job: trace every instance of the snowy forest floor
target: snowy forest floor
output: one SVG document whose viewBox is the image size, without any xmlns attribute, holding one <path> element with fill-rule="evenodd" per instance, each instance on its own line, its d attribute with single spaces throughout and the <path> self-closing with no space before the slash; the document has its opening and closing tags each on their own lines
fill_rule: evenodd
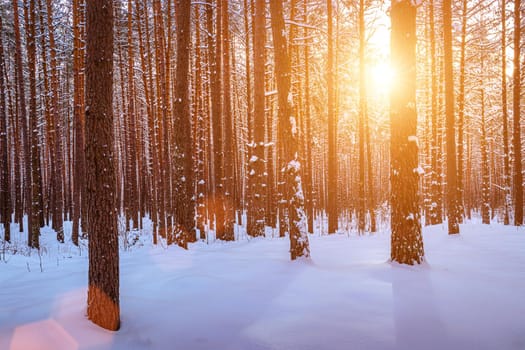
<svg viewBox="0 0 525 350">
<path fill-rule="evenodd" d="M 69 243 L 57 244 L 51 231 L 43 232 L 41 255 L 24 247 L 22 237 L 17 233 L 12 247 L 20 250 L 0 253 L 0 349 L 12 350 L 113 349 L 230 349 L 247 350 L 270 349 L 462 349 L 525 349 L 525 228 L 469 223 L 462 226 L 460 236 L 449 237 L 443 225 L 423 228 L 427 263 L 414 267 L 389 263 L 390 237 L 388 232 L 360 237 L 351 235 L 311 236 L 312 261 L 289 261 L 288 238 L 263 238 L 233 242 L 195 243 L 187 252 L 175 246 L 153 246 L 148 237 L 142 235 L 136 244 L 121 253 L 121 329 L 117 332 L 105 331 L 93 325 L 85 316 L 88 261 L 85 241 L 79 249 Z"/>
</svg>

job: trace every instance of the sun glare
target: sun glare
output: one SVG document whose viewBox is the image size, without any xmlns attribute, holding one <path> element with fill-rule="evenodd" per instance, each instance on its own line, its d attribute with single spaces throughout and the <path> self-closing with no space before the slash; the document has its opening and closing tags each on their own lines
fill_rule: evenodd
<svg viewBox="0 0 525 350">
<path fill-rule="evenodd" d="M 370 86 L 373 92 L 381 94 L 388 94 L 392 86 L 394 74 L 389 62 L 376 62 L 368 65 L 368 78 Z"/>
</svg>

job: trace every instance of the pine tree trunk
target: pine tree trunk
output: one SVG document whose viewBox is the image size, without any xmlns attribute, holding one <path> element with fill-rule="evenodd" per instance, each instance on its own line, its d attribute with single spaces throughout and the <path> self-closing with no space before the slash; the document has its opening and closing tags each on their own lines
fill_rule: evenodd
<svg viewBox="0 0 525 350">
<path fill-rule="evenodd" d="M 370 119 L 367 113 L 365 117 L 365 135 L 366 139 L 367 165 L 367 176 L 368 174 L 367 183 L 367 198 L 368 210 L 370 214 L 370 232 L 375 233 L 377 229 L 375 209 L 374 188 L 374 176 L 372 164 L 372 156 L 370 136 L 370 132 L 369 123 Z"/>
<path fill-rule="evenodd" d="M 16 123 L 16 127 L 18 131 L 17 139 L 18 149 L 15 153 L 24 155 L 22 164 L 20 157 L 15 162 L 15 167 L 21 163 L 21 172 L 17 179 L 18 180 L 15 186 L 18 195 L 17 202 L 18 220 L 20 233 L 24 231 L 24 223 L 23 219 L 24 211 L 31 217 L 31 206 L 25 206 L 23 201 L 27 202 L 31 200 L 31 188 L 30 184 L 31 178 L 29 138 L 27 124 L 25 86 L 25 82 L 23 73 L 22 52 L 19 17 L 18 0 L 13 0 L 12 3 L 14 16 L 13 17 L 15 40 L 15 68 L 17 92 L 17 98 L 18 102 L 16 115 L 18 116 Z M 28 245 L 31 246 L 31 220 L 28 220 Z"/>
<path fill-rule="evenodd" d="M 213 201 L 215 217 L 215 230 L 217 239 L 224 240 L 224 203 L 224 193 L 223 180 L 224 174 L 223 170 L 224 158 L 223 148 L 222 101 L 222 86 L 221 82 L 222 68 L 221 63 L 222 53 L 221 49 L 222 45 L 221 17 L 222 0 L 216 0 L 215 35 L 215 41 L 210 34 L 208 44 L 210 49 L 208 58 L 211 66 L 211 106 L 212 120 L 213 142 L 213 172 L 214 176 L 213 197 Z M 208 11 L 208 29 L 213 34 L 213 28 L 210 8 Z"/>
<path fill-rule="evenodd" d="M 365 9 L 364 0 L 360 0 L 359 3 L 359 118 L 358 122 L 359 144 L 359 183 L 358 206 L 358 230 L 359 234 L 363 234 L 365 230 L 366 219 L 365 216 L 365 133 L 364 126 L 367 113 L 367 97 L 366 82 L 365 41 L 365 32 L 364 13 Z"/>
<path fill-rule="evenodd" d="M 423 241 L 421 231 L 420 212 L 418 196 L 419 173 L 418 158 L 416 98 L 416 8 L 410 0 L 393 1 L 391 11 L 391 58 L 394 69 L 398 72 L 404 72 L 397 75 L 396 85 L 391 92 L 390 120 L 391 124 L 391 205 L 392 209 L 391 224 L 392 233 L 391 238 L 391 260 L 403 264 L 420 264 L 424 258 Z"/>
<path fill-rule="evenodd" d="M 332 19 L 333 21 L 332 0 L 327 0 L 328 36 L 327 69 L 326 75 L 327 79 L 328 99 L 327 103 L 328 115 L 328 150 L 327 195 L 328 234 L 336 233 L 338 227 L 338 222 L 337 173 L 338 168 L 337 159 L 337 121 L 335 103 L 334 68 L 334 53 L 333 44 L 334 40 Z"/>
<path fill-rule="evenodd" d="M 175 240 L 179 246 L 187 249 L 188 243 L 196 241 L 194 193 L 193 166 L 193 152 L 192 147 L 193 141 L 191 133 L 191 122 L 189 88 L 189 61 L 191 50 L 190 46 L 191 42 L 190 22 L 191 18 L 191 4 L 190 0 L 177 0 L 177 55 L 176 78 L 176 87 L 174 99 L 174 114 L 177 122 L 175 147 L 176 155 L 177 176 L 176 187 L 177 195 L 175 199 L 175 204 L 177 212 L 177 228 Z"/>
<path fill-rule="evenodd" d="M 305 175 L 305 201 L 306 213 L 308 220 L 308 233 L 314 233 L 314 208 L 313 185 L 313 175 L 312 152 L 312 136 L 311 115 L 310 106 L 311 108 L 310 93 L 310 54 L 309 49 L 310 41 L 307 36 L 308 32 L 305 26 L 304 35 L 307 38 L 304 47 L 304 71 L 305 96 L 304 100 L 305 104 L 304 108 L 306 113 L 304 115 L 306 132 L 305 133 L 306 164 L 304 173 Z M 303 0 L 303 18 L 305 23 L 307 23 L 307 0 Z"/>
<path fill-rule="evenodd" d="M 452 23 L 451 0 L 443 0 L 443 20 L 444 42 L 444 70 L 445 86 L 446 140 L 447 174 L 446 173 L 447 185 L 447 206 L 448 228 L 449 234 L 459 234 L 459 216 L 457 174 L 455 122 L 454 101 L 454 78 L 453 71 L 452 42 Z"/>
<path fill-rule="evenodd" d="M 458 102 L 458 112 L 457 129 L 458 137 L 457 142 L 458 166 L 457 177 L 458 215 L 459 213 L 458 219 L 460 223 L 463 221 L 464 213 L 464 186 L 463 182 L 464 160 L 464 126 L 465 112 L 464 114 L 465 106 L 465 62 L 467 19 L 467 0 L 462 0 L 462 25 L 461 36 L 460 59 L 460 68 Z"/>
<path fill-rule="evenodd" d="M 78 240 L 82 222 L 82 227 L 85 228 L 86 222 L 86 215 L 85 204 L 86 200 L 85 191 L 85 155 L 84 151 L 85 147 L 85 92 L 84 88 L 85 84 L 85 76 L 83 73 L 85 65 L 84 55 L 85 53 L 85 4 L 83 0 L 75 0 L 73 4 L 74 48 L 73 54 L 74 60 L 73 66 L 74 84 L 74 93 L 73 126 L 74 137 L 73 154 L 73 195 L 72 240 L 74 244 L 78 245 Z M 81 236 L 85 236 L 83 231 Z"/>
<path fill-rule="evenodd" d="M 502 88 L 501 92 L 502 102 L 502 113 L 503 135 L 503 148 L 504 170 L 504 225 L 510 225 L 510 217 L 509 212 L 511 205 L 511 180 L 510 161 L 509 142 L 507 96 L 507 78 L 506 41 L 506 0 L 502 0 L 501 9 L 501 26 L 502 33 L 501 42 L 501 77 L 502 81 L 501 84 Z"/>
<path fill-rule="evenodd" d="M 438 137 L 438 89 L 436 49 L 434 14 L 434 0 L 430 0 L 429 12 L 430 22 L 430 41 L 431 49 L 430 53 L 431 65 L 431 110 L 432 138 L 431 155 L 431 198 L 429 223 L 433 225 L 441 223 L 443 215 L 442 210 L 441 179 L 441 173 L 439 165 L 440 145 Z"/>
<path fill-rule="evenodd" d="M 206 132 L 204 102 L 205 92 L 203 86 L 203 79 L 204 75 L 201 49 L 200 12 L 200 6 L 196 5 L 194 8 L 194 14 L 196 22 L 195 47 L 195 85 L 194 89 L 196 102 L 196 106 L 195 110 L 196 116 L 196 131 L 195 135 L 196 139 L 196 159 L 197 163 L 196 172 L 197 180 L 196 204 L 197 208 L 196 225 L 200 235 L 200 239 L 204 240 L 206 237 L 205 227 L 206 211 L 207 180 L 205 176 L 205 169 L 206 159 L 205 155 L 206 139 Z"/>
<path fill-rule="evenodd" d="M 42 194 L 41 187 L 40 156 L 39 125 L 37 109 L 36 82 L 36 35 L 35 31 L 36 21 L 36 17 L 35 0 L 29 0 L 29 7 L 26 5 L 24 9 L 26 20 L 27 54 L 28 61 L 30 97 L 29 98 L 29 115 L 31 139 L 30 138 L 31 152 L 31 186 L 31 200 L 30 204 L 31 208 L 31 215 L 28 217 L 31 222 L 31 247 L 39 249 L 39 240 L 42 209 L 41 204 L 41 198 Z"/>
<path fill-rule="evenodd" d="M 514 165 L 514 226 L 521 226 L 523 223 L 523 181 L 521 151 L 521 122 L 520 107 L 521 89 L 520 66 L 520 36 L 521 32 L 520 23 L 520 8 L 521 0 L 514 0 L 514 60 L 513 83 L 513 151 L 514 157 L 513 161 Z"/>
<path fill-rule="evenodd" d="M 234 144 L 233 115 L 231 107 L 231 75 L 230 58 L 231 42 L 229 24 L 229 0 L 218 0 L 223 2 L 221 7 L 222 27 L 222 38 L 223 86 L 223 96 L 224 158 L 224 178 L 224 232 L 223 239 L 229 241 L 234 240 L 235 205 L 234 200 L 235 183 L 234 178 Z"/>
<path fill-rule="evenodd" d="M 284 138 L 280 140 L 284 145 L 284 155 L 287 162 L 284 166 L 285 192 L 284 199 L 288 208 L 291 261 L 301 257 L 307 258 L 310 256 L 310 251 L 307 233 L 307 221 L 304 209 L 304 201 L 300 171 L 298 132 L 297 118 L 292 115 L 293 107 L 293 99 L 289 98 L 291 83 L 290 79 L 291 70 L 287 44 L 284 34 L 284 21 L 282 3 L 277 1 L 271 1 L 270 5 L 273 41 L 275 49 L 274 55 L 275 63 L 275 71 L 278 93 L 279 108 L 278 119 L 283 130 L 282 134 Z"/>
<path fill-rule="evenodd" d="M 52 183 L 51 187 L 53 200 L 52 207 L 52 214 L 53 228 L 57 234 L 57 240 L 64 243 L 63 220 L 64 205 L 63 194 L 63 179 L 62 174 L 63 168 L 62 129 L 61 116 L 59 112 L 59 86 L 56 53 L 56 48 L 54 36 L 53 15 L 51 0 L 46 0 L 47 18 L 47 23 L 49 39 L 51 79 L 52 99 L 51 105 L 52 109 L 52 113 L 53 128 L 52 133 L 53 135 L 51 147 L 53 147 L 54 159 L 52 166 Z"/>
<path fill-rule="evenodd" d="M 98 325 L 109 330 L 118 330 L 120 326 L 119 285 L 119 260 L 115 176 L 113 124 L 113 1 L 109 0 L 86 1 L 86 153 L 86 208 L 88 212 L 87 231 L 89 235 L 89 281 L 87 310 L 88 318 Z"/>
<path fill-rule="evenodd" d="M 481 160 L 481 165 L 482 181 L 481 185 L 482 199 L 481 208 L 482 224 L 490 224 L 490 178 L 488 154 L 487 139 L 486 125 L 485 106 L 485 92 L 483 86 L 483 78 L 480 82 L 481 89 L 480 93 L 481 99 L 481 138 L 480 142 Z M 483 72 L 483 62 L 481 71 Z"/>
<path fill-rule="evenodd" d="M 132 30 L 133 32 L 132 16 L 133 12 L 132 5 L 132 1 L 128 0 L 127 12 L 128 36 L 127 34 L 128 46 L 128 73 L 127 77 L 128 89 L 127 109 L 128 113 L 128 123 L 127 161 L 127 182 L 126 187 L 128 191 L 126 219 L 128 223 L 130 218 L 134 224 L 130 229 L 138 228 L 139 216 L 140 197 L 138 191 L 137 168 L 137 154 L 138 156 L 136 141 L 137 137 L 136 126 L 137 122 L 135 102 L 134 61 L 133 39 Z"/>
<path fill-rule="evenodd" d="M 4 50 L 3 35 L 0 34 L 0 180 L 0 213 L 4 228 L 4 240 L 10 243 L 11 237 L 10 233 L 11 215 L 11 190 L 9 186 L 9 179 L 11 166 L 9 165 L 8 150 L 8 115 L 6 105 L 6 93 L 7 88 L 4 80 L 4 76 L 6 69 L 5 65 Z M 4 34 L 2 19 L 0 16 L 0 32 Z"/>
<path fill-rule="evenodd" d="M 249 158 L 251 190 L 251 204 L 248 208 L 248 226 L 247 231 L 249 235 L 255 237 L 264 235 L 265 223 L 265 204 L 264 195 L 265 191 L 264 177 L 265 161 L 264 157 L 265 115 L 265 89 L 264 85 L 265 57 L 265 0 L 255 0 L 254 35 L 253 55 L 254 75 L 254 116 L 253 129 L 254 127 L 253 141 L 250 147 L 253 149 L 251 158 Z"/>
</svg>

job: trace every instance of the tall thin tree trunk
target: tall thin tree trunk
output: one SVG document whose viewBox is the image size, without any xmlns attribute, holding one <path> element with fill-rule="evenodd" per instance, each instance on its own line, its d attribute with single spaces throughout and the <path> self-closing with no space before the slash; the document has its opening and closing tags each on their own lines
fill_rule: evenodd
<svg viewBox="0 0 525 350">
<path fill-rule="evenodd" d="M 457 188 L 458 218 L 459 222 L 463 222 L 464 212 L 464 185 L 463 181 L 464 161 L 464 126 L 465 112 L 464 114 L 465 106 L 465 59 L 466 43 L 467 9 L 467 0 L 462 0 L 462 23 L 461 36 L 460 59 L 460 68 L 458 102 L 458 110 L 457 131 L 458 135 L 457 144 L 458 163 L 457 170 L 457 182 L 458 190 Z"/>
<path fill-rule="evenodd" d="M 359 234 L 363 234 L 365 230 L 366 219 L 365 216 L 365 126 L 365 119 L 367 116 L 367 96 L 366 83 L 365 40 L 365 29 L 364 14 L 365 8 L 364 0 L 360 0 L 359 3 L 359 118 L 358 122 L 359 144 L 359 178 L 358 211 L 358 230 Z"/>
<path fill-rule="evenodd" d="M 4 74 L 6 70 L 5 64 L 3 36 L 4 31 L 2 18 L 0 18 L 0 45 L 0 153 L 0 176 L 1 180 L 0 185 L 0 213 L 4 227 L 4 240 L 10 243 L 11 237 L 10 233 L 11 215 L 11 190 L 9 186 L 9 179 L 11 166 L 9 165 L 8 150 L 8 115 L 6 105 L 6 83 L 4 80 Z"/>
<path fill-rule="evenodd" d="M 231 75 L 230 58 L 231 42 L 229 24 L 229 0 L 218 0 L 223 2 L 221 7 L 222 27 L 222 47 L 223 79 L 223 104 L 224 150 L 223 179 L 224 183 L 224 231 L 223 240 L 234 240 L 235 205 L 234 200 L 235 183 L 234 178 L 234 144 L 233 116 L 231 108 Z"/>
<path fill-rule="evenodd" d="M 327 201 L 328 229 L 329 234 L 335 233 L 338 228 L 338 222 L 337 173 L 338 168 L 337 161 L 337 120 L 335 102 L 334 67 L 334 52 L 333 45 L 334 41 L 333 28 L 333 22 L 332 0 L 327 0 L 328 37 L 327 68 L 327 79 L 328 99 L 327 103 L 328 115 L 328 151 L 327 192 L 328 196 Z"/>
<path fill-rule="evenodd" d="M 521 0 L 514 0 L 514 60 L 513 83 L 513 138 L 514 170 L 514 224 L 520 227 L 523 223 L 523 181 L 521 151 L 521 122 L 520 108 L 521 88 L 520 65 L 520 37 L 521 31 L 520 10 Z"/>
<path fill-rule="evenodd" d="M 19 17 L 18 0 L 13 0 L 12 3 L 14 16 L 13 17 L 15 40 L 15 67 L 18 107 L 17 129 L 19 130 L 19 137 L 17 143 L 19 143 L 23 152 L 24 157 L 23 162 L 23 169 L 16 187 L 19 196 L 20 196 L 17 207 L 19 212 L 18 219 L 20 232 L 24 232 L 23 220 L 24 208 L 30 218 L 31 205 L 24 206 L 24 197 L 26 202 L 31 201 L 31 188 L 30 184 L 31 178 L 30 155 L 29 138 L 27 124 L 26 102 L 24 77 L 23 73 L 22 52 Z M 31 220 L 28 220 L 28 244 L 30 247 L 32 243 L 31 234 Z"/>
<path fill-rule="evenodd" d="M 509 212 L 511 205 L 511 180 L 510 161 L 509 142 L 507 96 L 507 80 L 506 73 L 507 75 L 506 44 L 506 0 L 502 0 L 501 9 L 501 28 L 502 32 L 501 43 L 501 87 L 502 109 L 503 139 L 504 178 L 504 225 L 510 225 L 510 217 Z"/>
<path fill-rule="evenodd" d="M 206 132 L 204 102 L 205 91 L 203 87 L 203 81 L 204 73 L 201 49 L 200 10 L 200 6 L 196 5 L 194 8 L 194 14 L 196 23 L 195 46 L 195 85 L 194 89 L 196 102 L 196 106 L 195 110 L 196 116 L 196 143 L 196 159 L 197 163 L 196 170 L 197 181 L 196 196 L 197 215 L 196 216 L 196 227 L 199 231 L 200 239 L 204 240 L 206 236 L 205 228 L 206 208 L 207 180 L 205 176 L 205 169 L 206 159 L 205 155 L 206 139 Z"/>
<path fill-rule="evenodd" d="M 208 19 L 208 30 L 211 30 L 208 44 L 210 49 L 209 54 L 209 60 L 211 67 L 211 106 L 212 120 L 213 142 L 213 172 L 214 176 L 213 199 L 215 218 L 215 229 L 217 239 L 224 239 L 224 201 L 223 168 L 224 159 L 223 146 L 222 104 L 221 63 L 222 53 L 221 49 L 222 45 L 221 33 L 221 17 L 222 0 L 216 0 L 215 35 L 215 41 L 211 35 L 213 28 L 211 20 L 211 9 L 209 9 Z"/>
<path fill-rule="evenodd" d="M 314 208 L 313 185 L 313 175 L 312 152 L 312 133 L 311 118 L 310 85 L 310 53 L 309 48 L 310 40 L 308 39 L 306 26 L 305 28 L 304 35 L 307 38 L 304 47 L 304 72 L 305 96 L 304 100 L 305 104 L 304 108 L 305 112 L 304 116 L 306 133 L 305 134 L 306 153 L 305 180 L 305 204 L 308 221 L 308 233 L 314 233 Z M 307 0 L 303 0 L 303 18 L 305 23 L 307 23 L 308 13 Z"/>
<path fill-rule="evenodd" d="M 25 7 L 24 11 L 29 11 L 26 15 L 26 26 L 27 48 L 29 75 L 29 86 L 30 90 L 29 103 L 29 121 L 31 137 L 30 141 L 31 149 L 31 176 L 30 180 L 31 194 L 31 214 L 28 219 L 31 221 L 31 246 L 35 248 L 39 248 L 39 240 L 42 209 L 41 204 L 42 203 L 40 155 L 39 124 L 37 109 L 36 82 L 36 34 L 35 30 L 36 22 L 36 15 L 35 0 L 29 0 L 29 8 Z"/>
<path fill-rule="evenodd" d="M 264 172 L 265 166 L 264 151 L 265 147 L 264 143 L 265 127 L 265 89 L 264 85 L 265 57 L 265 0 L 255 0 L 254 35 L 253 55 L 254 71 L 254 121 L 253 125 L 254 129 L 254 139 L 250 147 L 254 148 L 252 155 L 249 160 L 251 171 L 250 170 L 251 194 L 251 204 L 248 209 L 248 214 L 250 217 L 248 220 L 248 234 L 255 237 L 264 235 L 265 219 L 264 193 L 266 192 L 264 184 Z"/>
<path fill-rule="evenodd" d="M 83 102 L 84 98 L 84 83 L 82 49 L 84 38 L 81 36 L 82 32 L 81 28 L 83 15 L 83 0 L 73 0 L 73 34 L 74 38 L 73 61 L 74 90 L 73 101 L 74 105 L 73 110 L 74 154 L 73 159 L 74 164 L 73 169 L 73 217 L 72 240 L 75 245 L 78 245 L 82 207 L 82 199 L 84 195 L 83 187 L 84 183 L 85 164 L 84 147 L 85 143 L 84 134 L 84 106 Z"/>
<path fill-rule="evenodd" d="M 128 48 L 128 98 L 127 100 L 128 104 L 127 108 L 128 114 L 128 148 L 126 152 L 127 156 L 127 183 L 126 187 L 128 190 L 126 220 L 132 219 L 133 223 L 132 229 L 138 227 L 139 216 L 138 209 L 140 205 L 140 197 L 138 191 L 137 168 L 137 149 L 136 138 L 137 140 L 136 126 L 137 122 L 135 102 L 134 62 L 133 37 L 133 25 L 132 16 L 133 12 L 132 5 L 132 1 L 128 0 L 127 15 L 128 34 L 127 32 Z"/>
<path fill-rule="evenodd" d="M 452 23 L 451 0 L 443 0 L 443 20 L 444 42 L 444 68 L 445 90 L 446 135 L 447 177 L 447 206 L 448 228 L 449 234 L 459 234 L 459 212 L 457 188 L 457 174 L 455 122 L 454 101 L 454 80 L 453 67 L 452 44 Z"/>
<path fill-rule="evenodd" d="M 480 142 L 481 160 L 481 171 L 482 175 L 481 180 L 482 180 L 481 187 L 482 196 L 481 201 L 481 215 L 483 224 L 490 224 L 490 176 L 488 154 L 486 125 L 485 106 L 485 91 L 483 87 L 483 78 L 480 82 L 481 90 L 480 88 L 481 104 L 481 138 Z M 483 73 L 483 62 L 481 71 Z"/>
<path fill-rule="evenodd" d="M 438 134 L 438 96 L 439 92 L 438 90 L 437 67 L 438 63 L 436 57 L 436 43 L 435 34 L 434 11 L 434 0 L 430 0 L 429 10 L 430 24 L 430 43 L 431 47 L 430 51 L 431 67 L 431 122 L 432 128 L 431 145 L 431 194 L 430 215 L 429 222 L 433 225 L 441 223 L 443 215 L 442 210 L 441 179 L 441 175 L 439 163 L 440 151 L 440 144 Z"/>
<path fill-rule="evenodd" d="M 54 130 L 52 130 L 53 136 L 53 148 L 54 158 L 52 174 L 52 193 L 53 202 L 52 212 L 53 228 L 57 234 L 57 240 L 64 243 L 63 220 L 64 204 L 63 195 L 64 191 L 63 186 L 63 179 L 62 174 L 63 168 L 62 129 L 61 116 L 59 112 L 59 86 L 56 53 L 56 46 L 54 36 L 53 15 L 51 0 L 46 0 L 48 34 L 49 38 L 50 61 L 51 75 L 52 103 L 52 117 Z"/>
</svg>

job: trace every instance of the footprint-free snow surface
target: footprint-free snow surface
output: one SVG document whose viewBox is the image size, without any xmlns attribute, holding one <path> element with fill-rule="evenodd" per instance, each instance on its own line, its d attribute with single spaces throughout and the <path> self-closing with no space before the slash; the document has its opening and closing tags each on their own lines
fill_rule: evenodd
<svg viewBox="0 0 525 350">
<path fill-rule="evenodd" d="M 246 240 L 231 243 L 193 244 L 188 251 L 175 247 L 152 246 L 145 237 L 127 251 L 121 251 L 121 329 L 117 332 L 104 331 L 86 319 L 86 306 L 88 261 L 84 242 L 82 248 L 55 243 L 52 232 L 44 232 L 42 253 L 28 252 L 17 233 L 11 246 L 20 250 L 16 254 L 7 251 L 0 262 L 0 350 L 121 349 L 237 349 L 242 350 L 275 349 L 401 349 L 477 350 L 486 349 L 525 349 L 525 229 L 498 225 L 464 224 L 459 236 L 449 237 L 443 226 L 426 227 L 423 232 L 427 263 L 414 267 L 389 263 L 390 237 L 388 232 L 362 237 L 339 235 L 310 237 L 312 256 L 310 261 L 289 261 L 287 239 L 269 238 Z"/>
</svg>

